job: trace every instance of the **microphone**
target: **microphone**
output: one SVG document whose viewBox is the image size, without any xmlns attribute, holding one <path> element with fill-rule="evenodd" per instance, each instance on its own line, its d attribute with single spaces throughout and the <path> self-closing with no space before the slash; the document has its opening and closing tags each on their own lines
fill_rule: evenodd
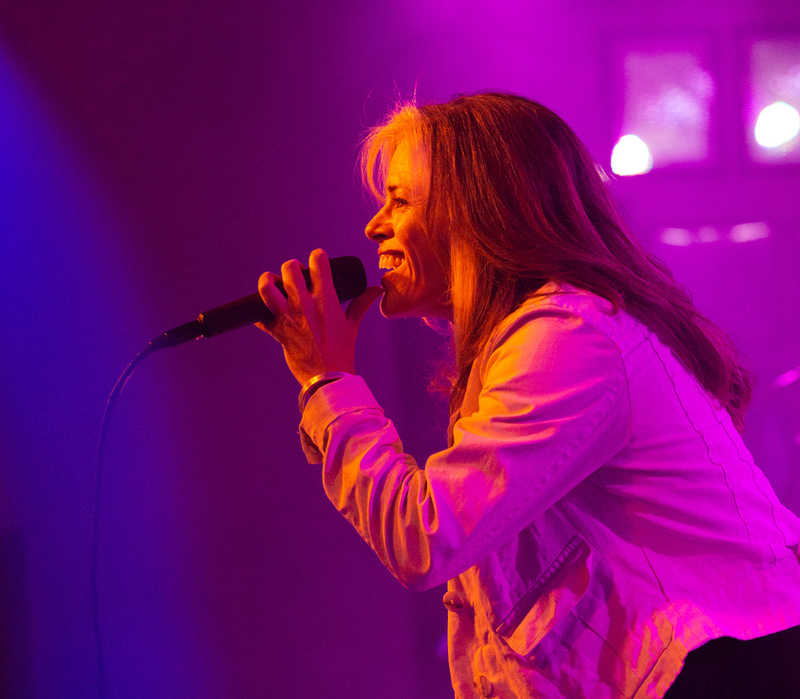
<svg viewBox="0 0 800 699">
<path fill-rule="evenodd" d="M 174 346 L 203 337 L 211 337 L 258 322 L 270 322 L 274 317 L 264 303 L 259 293 L 255 293 L 202 313 L 195 320 L 167 331 L 150 342 L 150 352 Z M 338 298 L 342 302 L 352 299 L 364 292 L 367 287 L 366 273 L 363 265 L 359 258 L 352 256 L 345 256 L 330 259 L 333 282 Z M 312 289 L 310 272 L 307 268 L 303 273 L 308 290 Z M 286 295 L 282 282 L 278 280 L 275 285 Z"/>
</svg>

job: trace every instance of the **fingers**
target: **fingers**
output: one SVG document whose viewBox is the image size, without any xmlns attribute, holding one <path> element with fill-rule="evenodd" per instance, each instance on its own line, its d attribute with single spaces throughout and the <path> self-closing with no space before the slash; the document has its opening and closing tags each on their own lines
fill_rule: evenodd
<svg viewBox="0 0 800 699">
<path fill-rule="evenodd" d="M 282 344 L 288 368 L 301 384 L 313 376 L 326 371 L 339 371 L 354 372 L 355 347 L 359 326 L 367 310 L 383 293 L 379 287 L 371 287 L 353 300 L 345 312 L 337 297 L 328 258 L 323 250 L 315 250 L 309 257 L 309 275 L 312 287 L 312 293 L 307 288 L 302 265 L 296 260 L 290 260 L 281 267 L 281 276 L 270 273 L 263 274 L 259 281 L 259 293 L 275 319 L 258 326 Z"/>
<path fill-rule="evenodd" d="M 276 317 L 286 312 L 295 299 L 300 301 L 300 306 L 305 306 L 309 297 L 303 273 L 303 266 L 296 260 L 289 260 L 281 266 L 281 276 L 268 272 L 263 273 L 259 278 L 258 289 L 262 299 L 269 310 Z M 258 323 L 259 328 L 266 329 L 263 323 Z"/>
<path fill-rule="evenodd" d="M 280 277 L 269 272 L 262 274 L 259 283 L 259 290 L 265 303 L 273 312 L 285 309 L 287 304 L 286 297 L 297 298 L 304 307 L 308 299 L 320 290 L 323 306 L 334 305 L 339 306 L 340 302 L 337 296 L 328 257 L 324 250 L 316 249 L 311 254 L 309 258 L 309 272 L 311 284 L 310 292 L 303 273 L 305 269 L 298 260 L 289 260 L 282 265 Z M 279 288 L 282 284 L 284 291 Z"/>
<path fill-rule="evenodd" d="M 309 258 L 309 266 L 312 284 L 312 289 L 315 294 L 319 290 L 322 296 L 322 300 L 325 307 L 340 306 L 340 302 L 337 296 L 330 266 L 330 262 L 326 252 L 320 249 L 315 249 L 311 254 Z"/>
<path fill-rule="evenodd" d="M 303 273 L 304 268 L 298 260 L 294 259 L 285 262 L 281 268 L 282 281 L 285 289 L 285 295 L 291 299 L 297 299 L 301 305 L 305 306 L 310 296 Z"/>
<path fill-rule="evenodd" d="M 260 296 L 273 316 L 272 320 L 268 322 L 261 322 L 254 324 L 260 329 L 266 332 L 279 342 L 283 343 L 285 338 L 285 321 L 292 312 L 292 308 L 297 309 L 297 300 L 300 288 L 308 296 L 302 271 L 302 267 L 297 260 L 290 260 L 282 266 L 282 277 L 271 272 L 265 272 L 260 276 L 258 286 Z M 302 314 L 304 310 L 302 300 L 300 304 Z M 288 298 L 291 293 L 293 298 Z"/>
<path fill-rule="evenodd" d="M 273 315 L 276 316 L 284 311 L 288 303 L 287 299 L 277 286 L 277 282 L 282 281 L 279 276 L 271 272 L 265 272 L 260 277 L 258 283 L 258 291 L 264 303 Z M 256 325 L 263 330 L 269 332 L 266 326 L 262 322 Z"/>
<path fill-rule="evenodd" d="M 293 354 L 310 353 L 319 355 L 326 364 L 351 364 L 354 346 L 360 323 L 367 310 L 383 292 L 379 287 L 371 287 L 351 302 L 345 312 L 337 296 L 327 254 L 318 248 L 312 252 L 309 258 L 309 276 L 312 288 L 309 292 L 302 265 L 296 260 L 289 260 L 281 266 L 281 276 L 268 272 L 263 274 L 259 281 L 259 293 L 275 319 L 258 326 L 284 345 L 284 350 Z"/>
</svg>

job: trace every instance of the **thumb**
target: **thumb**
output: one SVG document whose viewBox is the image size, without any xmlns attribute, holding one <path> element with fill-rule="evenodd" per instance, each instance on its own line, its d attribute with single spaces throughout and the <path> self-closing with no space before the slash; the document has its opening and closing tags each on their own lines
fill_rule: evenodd
<svg viewBox="0 0 800 699">
<path fill-rule="evenodd" d="M 350 302 L 345 314 L 350 326 L 354 331 L 357 330 L 364 315 L 371 305 L 384 294 L 381 287 L 368 287 L 364 292 Z"/>
</svg>

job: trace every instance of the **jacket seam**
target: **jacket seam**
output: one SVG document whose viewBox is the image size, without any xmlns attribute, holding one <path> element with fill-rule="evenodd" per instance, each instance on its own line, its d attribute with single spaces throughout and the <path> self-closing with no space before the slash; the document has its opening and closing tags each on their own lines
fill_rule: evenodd
<svg viewBox="0 0 800 699">
<path fill-rule="evenodd" d="M 749 527 L 739 507 L 735 492 L 728 482 L 728 475 L 723 465 L 712 458 L 711 451 L 705 433 L 697 428 L 691 418 L 678 391 L 671 373 L 668 369 L 661 355 L 656 349 L 652 341 L 652 338 L 648 336 L 646 339 L 651 346 L 655 355 L 661 364 L 667 377 L 672 385 L 674 394 L 683 411 L 688 423 L 692 429 L 701 439 L 706 449 L 708 461 L 718 467 L 722 475 L 726 487 L 730 493 L 736 512 L 744 527 L 747 537 L 748 542 L 752 542 L 752 539 Z M 696 381 L 697 379 L 692 374 L 688 374 Z"/>
</svg>

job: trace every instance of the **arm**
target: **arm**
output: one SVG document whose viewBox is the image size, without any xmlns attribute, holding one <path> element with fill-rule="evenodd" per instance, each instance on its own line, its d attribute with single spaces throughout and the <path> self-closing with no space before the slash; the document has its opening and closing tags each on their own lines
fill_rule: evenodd
<svg viewBox="0 0 800 699">
<path fill-rule="evenodd" d="M 373 549 L 384 564 L 404 585 L 417 589 L 429 588 L 457 575 L 505 543 L 621 449 L 628 437 L 629 405 L 624 371 L 617 347 L 595 327 L 572 313 L 542 309 L 527 313 L 497 340 L 480 366 L 482 384 L 476 412 L 455 422 L 453 446 L 430 457 L 423 470 L 406 453 L 394 428 L 359 377 L 350 377 L 324 387 L 309 402 L 300 427 L 323 456 L 323 482 L 329 498 Z"/>
</svg>

